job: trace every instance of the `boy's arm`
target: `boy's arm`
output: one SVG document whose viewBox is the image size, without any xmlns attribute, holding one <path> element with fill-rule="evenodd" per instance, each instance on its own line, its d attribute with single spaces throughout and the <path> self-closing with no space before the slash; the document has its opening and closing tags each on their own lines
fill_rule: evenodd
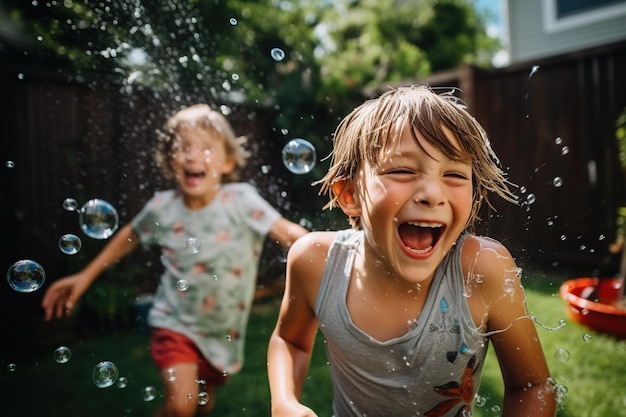
<svg viewBox="0 0 626 417">
<path fill-rule="evenodd" d="M 317 320 L 313 310 L 325 264 L 328 239 L 334 234 L 330 233 L 311 233 L 306 237 L 297 241 L 288 253 L 287 264 L 287 281 L 276 327 L 270 339 L 268 351 L 268 373 L 272 404 L 272 416 L 315 416 L 314 412 L 300 403 L 304 383 L 308 371 L 309 363 L 317 329 Z"/>
<path fill-rule="evenodd" d="M 308 230 L 297 224 L 292 222 L 281 216 L 272 226 L 268 234 L 270 238 L 277 242 L 285 249 L 289 249 L 297 239 L 309 232 Z"/>
<path fill-rule="evenodd" d="M 139 245 L 139 239 L 133 230 L 132 224 L 129 223 L 120 229 L 111 239 L 97 256 L 83 269 L 77 273 L 58 280 L 51 284 L 46 292 L 42 301 L 42 306 L 45 312 L 45 320 L 49 320 L 53 317 L 59 318 L 65 315 L 69 315 L 78 300 L 98 276 L 105 270 L 120 260 Z"/>
<path fill-rule="evenodd" d="M 490 338 L 499 362 L 505 386 L 502 415 L 506 417 L 532 416 L 537 417 L 554 417 L 556 410 L 556 404 L 549 380 L 550 374 L 534 323 L 526 310 L 526 295 L 521 283 L 520 272 L 508 250 L 498 243 L 493 241 L 483 242 L 487 246 L 487 250 L 482 250 L 479 256 L 477 267 L 484 271 L 485 277 L 483 283 L 477 285 L 481 288 L 479 292 L 488 314 L 488 332 L 494 332 Z"/>
</svg>

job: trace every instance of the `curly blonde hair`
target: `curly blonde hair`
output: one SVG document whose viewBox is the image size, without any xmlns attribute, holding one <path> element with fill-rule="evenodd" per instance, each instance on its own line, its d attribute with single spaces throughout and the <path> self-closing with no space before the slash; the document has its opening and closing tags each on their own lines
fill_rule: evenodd
<svg viewBox="0 0 626 417">
<path fill-rule="evenodd" d="M 228 156 L 234 158 L 236 162 L 236 167 L 231 173 L 225 174 L 222 178 L 222 182 L 234 182 L 238 180 L 240 171 L 245 165 L 250 154 L 243 146 L 247 141 L 245 137 L 237 137 L 227 119 L 219 112 L 204 104 L 196 104 L 179 111 L 167 120 L 158 134 L 157 148 L 155 158 L 157 163 L 167 178 L 174 178 L 171 162 L 173 149 L 178 133 L 183 127 L 200 126 L 223 141 Z"/>
<path fill-rule="evenodd" d="M 424 85 L 403 86 L 386 92 L 379 97 L 367 101 L 355 109 L 341 121 L 334 134 L 330 167 L 325 176 L 314 184 L 321 184 L 320 194 L 326 194 L 331 198 L 324 208 L 334 208 L 337 204 L 337 196 L 333 191 L 333 184 L 339 181 L 355 179 L 358 171 L 364 161 L 376 167 L 381 157 L 381 149 L 385 149 L 398 139 L 392 130 L 398 121 L 406 121 L 411 128 L 413 139 L 419 144 L 417 132 L 430 144 L 438 148 L 447 157 L 453 160 L 470 162 L 472 166 L 473 203 L 468 226 L 472 226 L 479 219 L 478 214 L 484 200 L 491 208 L 488 193 L 493 192 L 508 201 L 518 203 L 518 198 L 511 188 L 512 184 L 508 181 L 500 167 L 499 161 L 492 149 L 484 129 L 466 110 L 462 101 L 451 92 L 437 94 L 429 87 Z M 362 228 L 359 217 L 350 217 L 351 226 L 357 229 Z M 446 128 L 458 140 L 459 148 L 454 145 L 445 133 Z"/>
</svg>

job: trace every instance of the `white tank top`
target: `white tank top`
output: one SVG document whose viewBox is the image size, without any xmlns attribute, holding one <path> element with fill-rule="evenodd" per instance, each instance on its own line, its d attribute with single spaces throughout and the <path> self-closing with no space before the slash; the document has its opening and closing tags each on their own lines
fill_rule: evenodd
<svg viewBox="0 0 626 417">
<path fill-rule="evenodd" d="M 363 232 L 354 230 L 340 231 L 331 247 L 316 302 L 315 309 L 320 328 L 326 340 L 325 346 L 334 390 L 333 409 L 336 417 L 465 416 L 470 414 L 478 387 L 489 340 L 475 326 L 464 296 L 463 275 L 460 260 L 461 246 L 466 235 L 462 235 L 437 269 L 423 309 L 412 330 L 401 337 L 382 342 L 370 337 L 352 323 L 345 301 L 356 249 L 363 238 Z"/>
</svg>

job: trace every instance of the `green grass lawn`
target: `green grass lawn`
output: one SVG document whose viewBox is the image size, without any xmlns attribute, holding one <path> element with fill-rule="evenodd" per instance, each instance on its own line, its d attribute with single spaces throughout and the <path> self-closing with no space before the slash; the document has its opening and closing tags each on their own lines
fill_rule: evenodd
<svg viewBox="0 0 626 417">
<path fill-rule="evenodd" d="M 0 358 L 0 417 L 123 416 L 148 417 L 162 400 L 158 397 L 152 401 L 144 401 L 142 395 L 144 387 L 153 386 L 161 393 L 160 380 L 149 356 L 147 335 L 127 333 L 95 335 L 64 343 L 72 350 L 72 360 L 62 365 L 53 360 L 54 345 L 34 353 Z M 551 282 L 544 277 L 525 277 L 529 310 L 541 324 L 537 328 L 554 378 L 569 389 L 567 399 L 558 412 L 559 417 L 613 417 L 626 416 L 626 343 L 581 327 L 567 319 L 564 304 L 557 295 L 559 282 Z M 277 300 L 268 300 L 256 305 L 250 322 L 247 347 L 247 361 L 242 372 L 231 377 L 229 383 L 217 392 L 216 416 L 269 416 L 269 393 L 266 375 L 266 359 L 267 341 L 274 324 L 277 312 Z M 322 417 L 331 417 L 331 390 L 322 338 L 318 338 L 303 400 Z M 502 396 L 502 384 L 495 356 L 490 350 L 479 394 L 487 400 L 485 405 L 476 408 L 475 415 L 481 417 L 500 415 L 497 408 Z M 118 366 L 120 376 L 126 377 L 128 381 L 126 388 L 97 388 L 92 380 L 92 370 L 101 360 L 110 360 Z M 562 349 L 569 351 L 569 360 L 558 359 L 556 352 Z M 566 325 L 556 330 L 548 330 L 543 327 L 556 328 L 564 318 Z M 15 371 L 8 370 L 8 364 L 15 364 Z M 586 333 L 592 337 L 585 341 Z"/>
</svg>

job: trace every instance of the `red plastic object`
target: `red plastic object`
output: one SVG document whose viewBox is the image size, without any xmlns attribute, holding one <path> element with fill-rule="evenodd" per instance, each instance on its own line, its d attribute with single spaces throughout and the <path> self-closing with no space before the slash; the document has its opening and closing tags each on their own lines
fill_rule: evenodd
<svg viewBox="0 0 626 417">
<path fill-rule="evenodd" d="M 618 300 L 623 294 L 624 278 L 608 278 L 586 277 L 565 281 L 560 288 L 560 296 L 567 304 L 570 318 L 576 322 L 591 329 L 608 334 L 621 339 L 626 338 L 626 309 L 621 307 L 617 304 Z"/>
</svg>

